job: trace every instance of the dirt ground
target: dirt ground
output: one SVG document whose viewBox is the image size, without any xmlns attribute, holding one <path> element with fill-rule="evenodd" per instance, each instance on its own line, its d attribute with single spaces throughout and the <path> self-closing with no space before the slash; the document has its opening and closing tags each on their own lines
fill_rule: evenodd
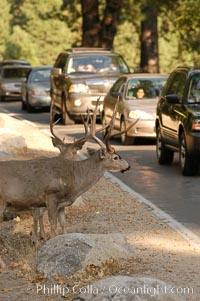
<svg viewBox="0 0 200 301">
<path fill-rule="evenodd" d="M 166 282 L 178 289 L 179 293 L 184 293 L 190 301 L 200 299 L 200 251 L 185 240 L 165 223 L 157 219 L 148 208 L 146 208 L 126 192 L 122 191 L 120 187 L 103 177 L 93 188 L 83 195 L 82 200 L 77 201 L 74 205 L 66 209 L 67 233 L 122 233 L 127 235 L 127 239 L 135 248 L 134 256 L 128 260 L 124 259 L 117 261 L 113 258 L 104 263 L 100 266 L 89 265 L 83 273 L 78 273 L 72 277 L 66 278 L 58 276 L 53 279 L 45 279 L 42 275 L 38 274 L 36 268 L 37 252 L 43 242 L 37 247 L 32 243 L 30 234 L 32 230 L 32 218 L 29 212 L 20 213 L 14 220 L 6 221 L 0 223 L 0 255 L 7 265 L 7 269 L 0 269 L 0 301 L 32 301 L 47 300 L 51 301 L 58 300 L 73 300 L 72 288 L 64 297 L 55 292 L 44 290 L 37 292 L 38 285 L 49 288 L 56 284 L 70 288 L 77 284 L 82 287 L 95 281 L 113 275 L 135 275 L 152 277 L 157 278 Z M 49 239 L 49 226 L 46 212 L 44 218 L 45 222 L 46 238 Z"/>
</svg>

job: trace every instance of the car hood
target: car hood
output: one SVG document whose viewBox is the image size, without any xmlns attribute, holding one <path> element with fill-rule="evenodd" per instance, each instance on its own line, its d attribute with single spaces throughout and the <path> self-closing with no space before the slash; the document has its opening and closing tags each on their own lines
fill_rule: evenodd
<svg viewBox="0 0 200 301">
<path fill-rule="evenodd" d="M 1 82 L 5 84 L 8 83 L 9 83 L 16 84 L 14 83 L 21 84 L 21 82 L 26 78 L 9 78 L 3 79 L 2 77 Z"/>
<path fill-rule="evenodd" d="M 126 107 L 130 109 L 131 110 L 139 110 L 144 111 L 150 113 L 155 113 L 156 111 L 156 106 L 158 101 L 159 100 L 155 98 L 151 99 L 147 99 L 143 98 L 145 99 L 134 99 L 126 101 L 125 100 L 126 106 Z"/>
<path fill-rule="evenodd" d="M 28 84 L 28 89 L 37 90 L 50 90 L 50 82 L 39 82 L 37 83 L 32 83 Z"/>
<path fill-rule="evenodd" d="M 91 93 L 100 93 L 104 94 L 108 92 L 108 91 L 115 82 L 121 75 L 121 74 L 107 74 L 86 73 L 82 74 L 78 73 L 74 73 L 76 74 L 70 75 L 70 79 L 72 83 L 82 83 L 86 84 L 89 88 Z"/>
</svg>

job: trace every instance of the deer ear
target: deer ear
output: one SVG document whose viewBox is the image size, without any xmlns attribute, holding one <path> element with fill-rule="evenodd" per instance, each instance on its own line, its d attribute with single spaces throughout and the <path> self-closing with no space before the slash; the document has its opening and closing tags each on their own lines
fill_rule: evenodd
<svg viewBox="0 0 200 301">
<path fill-rule="evenodd" d="M 74 146 L 76 150 L 81 150 L 86 141 L 87 140 L 83 141 L 79 142 L 81 141 L 77 142 L 75 140 Z"/>
<path fill-rule="evenodd" d="M 100 149 L 99 151 L 100 157 L 100 159 L 104 159 L 106 156 L 106 149 Z"/>
<path fill-rule="evenodd" d="M 51 137 L 52 141 L 54 147 L 58 148 L 60 151 L 61 153 L 64 149 L 63 150 L 64 142 L 62 145 L 61 143 L 57 138 L 53 137 Z"/>
<path fill-rule="evenodd" d="M 92 156 L 95 152 L 96 154 L 97 150 L 93 148 L 87 148 L 87 151 L 90 156 Z"/>
</svg>

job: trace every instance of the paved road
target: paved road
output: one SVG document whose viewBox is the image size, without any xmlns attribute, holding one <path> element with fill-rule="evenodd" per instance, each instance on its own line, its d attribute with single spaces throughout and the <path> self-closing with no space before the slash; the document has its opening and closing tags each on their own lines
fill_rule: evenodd
<svg viewBox="0 0 200 301">
<path fill-rule="evenodd" d="M 139 144 L 132 146 L 122 146 L 119 140 L 115 139 L 112 142 L 123 157 L 128 160 L 132 167 L 131 171 L 126 174 L 114 174 L 130 187 L 150 201 L 158 207 L 163 210 L 191 230 L 200 237 L 200 175 L 193 177 L 183 177 L 180 173 L 177 156 L 172 166 L 158 166 L 155 155 L 155 144 Z M 36 123 L 37 126 L 42 130 L 49 130 L 49 112 L 43 112 L 30 114 L 22 112 L 18 102 L 9 102 L 7 103 L 1 103 L 0 105 L 11 112 L 16 116 Z M 76 137 L 80 137 L 83 130 L 83 126 L 80 124 L 72 126 L 57 126 L 56 129 L 57 133 L 61 135 L 67 134 Z"/>
</svg>

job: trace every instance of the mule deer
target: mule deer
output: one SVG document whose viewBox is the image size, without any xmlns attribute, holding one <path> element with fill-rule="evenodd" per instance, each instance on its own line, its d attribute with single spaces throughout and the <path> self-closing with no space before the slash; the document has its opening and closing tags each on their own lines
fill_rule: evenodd
<svg viewBox="0 0 200 301">
<path fill-rule="evenodd" d="M 0 179 L 0 197 L 3 201 L 4 206 L 21 210 L 28 210 L 36 208 L 46 207 L 49 203 L 51 207 L 51 232 L 56 235 L 57 213 L 62 227 L 62 233 L 65 229 L 64 207 L 72 205 L 76 199 L 90 188 L 103 176 L 106 171 L 119 172 L 125 172 L 130 168 L 129 164 L 114 152 L 116 151 L 111 147 L 108 140 L 111 136 L 110 131 L 105 139 L 105 143 L 96 137 L 95 121 L 93 117 L 93 123 L 91 126 L 91 133 L 93 138 L 100 145 L 100 149 L 93 152 L 89 158 L 79 161 L 72 161 L 61 157 L 47 158 L 39 158 L 25 161 L 21 160 L 17 161 L 13 160 L 0 162 L 0 169 L 2 175 Z"/>
<path fill-rule="evenodd" d="M 89 135 L 88 129 L 89 115 L 86 121 L 82 118 L 85 130 L 84 136 L 77 140 L 76 140 L 72 143 L 65 143 L 63 138 L 63 140 L 62 140 L 56 135 L 53 129 L 54 124 L 53 122 L 54 118 L 53 113 L 51 108 L 50 113 L 50 130 L 52 135 L 51 137 L 54 148 L 55 147 L 59 149 L 60 153 L 58 156 L 69 160 L 80 160 L 80 158 L 77 154 L 78 151 L 81 150 L 86 141 L 86 140 Z M 44 208 L 37 208 L 32 210 L 33 220 L 33 241 L 37 243 L 37 236 L 38 224 L 39 222 L 39 226 L 40 230 L 39 234 L 42 239 L 45 235 L 44 226 L 43 220 Z M 56 213 L 51 210 L 55 210 L 51 204 L 50 203 L 50 199 L 47 203 L 47 207 L 49 220 L 51 224 L 52 218 L 55 214 Z"/>
</svg>

